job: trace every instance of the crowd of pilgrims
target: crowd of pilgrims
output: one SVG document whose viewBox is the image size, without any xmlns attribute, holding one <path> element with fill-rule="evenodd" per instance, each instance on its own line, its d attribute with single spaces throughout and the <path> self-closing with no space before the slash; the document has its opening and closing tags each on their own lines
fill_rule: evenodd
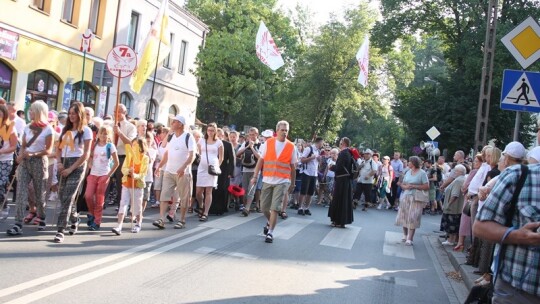
<svg viewBox="0 0 540 304">
<path fill-rule="evenodd" d="M 260 134 L 258 128 L 250 128 L 246 133 L 219 127 L 214 123 L 207 124 L 204 133 L 186 125 L 185 117 L 178 115 L 170 118 L 170 127 L 150 120 L 129 119 L 125 106 L 119 104 L 113 116 L 95 117 L 92 109 L 74 101 L 67 112 L 50 111 L 44 101 L 34 101 L 29 108 L 29 123 L 19 116 L 13 103 L 0 102 L 0 199 L 3 219 L 7 218 L 10 208 L 7 203 L 8 190 L 13 190 L 14 224 L 6 233 L 12 236 L 22 234 L 24 224 L 37 226 L 38 231 L 46 229 L 48 223 L 56 226 L 55 242 L 62 243 L 66 234 L 73 235 L 78 231 L 82 213 L 86 213 L 87 230 L 96 231 L 102 229 L 103 211 L 108 205 L 117 209 L 117 220 L 110 232 L 121 236 L 125 219 L 129 218 L 132 233 L 141 232 L 144 212 L 149 202 L 154 201 L 148 208 L 159 208 L 159 217 L 151 223 L 158 229 L 165 229 L 167 223 L 172 223 L 176 229 L 186 228 L 186 213 L 196 213 L 201 221 L 207 221 L 209 214 L 222 214 L 232 209 L 247 217 L 252 212 L 261 212 L 260 199 L 263 188 L 263 175 L 257 163 L 261 156 L 265 141 L 276 136 L 274 130 L 266 130 Z M 403 245 L 412 246 L 415 230 L 419 228 L 422 214 L 442 214 L 441 229 L 447 239 L 443 244 L 454 247 L 455 251 L 463 251 L 479 206 L 489 193 L 501 170 L 510 165 L 526 160 L 523 145 L 513 142 L 505 159 L 498 148 L 486 146 L 480 154 L 468 159 L 462 151 L 457 151 L 449 164 L 442 156 L 435 160 L 423 160 L 415 156 L 405 159 L 396 151 L 391 159 L 369 149 L 359 151 L 351 147 L 351 141 L 345 137 L 334 148 L 319 137 L 310 142 L 294 140 L 295 173 L 289 190 L 279 196 L 281 206 L 274 210 L 283 220 L 288 217 L 287 208 L 295 209 L 300 216 L 311 216 L 311 203 L 329 208 L 328 213 L 332 227 L 344 228 L 353 222 L 353 210 L 360 206 L 364 212 L 373 207 L 397 211 L 395 224 L 403 228 Z M 489 282 L 493 245 L 475 237 L 469 250 L 469 263 L 479 268 L 479 285 Z M 55 203 L 52 221 L 46 217 L 46 202 Z M 276 227 L 269 222 L 264 229 L 265 235 Z M 533 158 L 539 151 L 534 150 L 530 154 Z"/>
</svg>

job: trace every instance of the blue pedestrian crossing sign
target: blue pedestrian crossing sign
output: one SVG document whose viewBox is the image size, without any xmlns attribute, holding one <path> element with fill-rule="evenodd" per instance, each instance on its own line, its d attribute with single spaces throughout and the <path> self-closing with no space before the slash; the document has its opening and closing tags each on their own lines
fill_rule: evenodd
<svg viewBox="0 0 540 304">
<path fill-rule="evenodd" d="M 501 109 L 528 112 L 540 112 L 540 105 L 537 97 L 540 96 L 540 72 L 530 72 L 515 70 L 504 70 L 501 97 Z"/>
</svg>

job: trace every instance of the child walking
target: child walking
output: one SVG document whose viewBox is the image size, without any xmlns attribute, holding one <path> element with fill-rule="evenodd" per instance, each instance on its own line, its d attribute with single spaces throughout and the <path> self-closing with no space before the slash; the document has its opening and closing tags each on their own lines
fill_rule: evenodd
<svg viewBox="0 0 540 304">
<path fill-rule="evenodd" d="M 143 191 L 145 187 L 145 180 L 149 163 L 148 148 L 145 138 L 137 138 L 132 141 L 132 146 L 126 145 L 126 158 L 122 167 L 122 188 L 120 206 L 118 212 L 118 227 L 112 228 L 112 232 L 117 235 L 121 235 L 124 218 L 131 201 L 133 201 L 131 208 L 132 215 L 135 220 L 135 224 L 132 229 L 132 233 L 138 233 L 141 229 L 143 209 L 142 210 L 143 195 Z"/>
<path fill-rule="evenodd" d="M 98 231 L 102 222 L 103 207 L 105 198 L 105 193 L 111 177 L 119 165 L 119 161 L 116 148 L 112 143 L 112 136 L 113 132 L 111 126 L 102 126 L 97 135 L 98 139 L 94 147 L 91 152 L 89 164 L 90 166 L 90 174 L 87 178 L 87 184 L 85 196 L 85 200 L 88 208 L 87 221 L 89 231 Z"/>
</svg>

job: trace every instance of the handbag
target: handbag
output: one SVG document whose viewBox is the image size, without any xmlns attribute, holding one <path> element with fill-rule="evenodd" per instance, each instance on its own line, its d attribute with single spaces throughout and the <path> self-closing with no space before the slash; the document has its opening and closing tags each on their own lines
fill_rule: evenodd
<svg viewBox="0 0 540 304">
<path fill-rule="evenodd" d="M 414 201 L 424 203 L 428 203 L 429 201 L 429 195 L 428 191 L 422 190 L 420 190 L 416 189 L 414 195 Z"/>
<path fill-rule="evenodd" d="M 208 172 L 209 174 L 214 176 L 218 176 L 221 174 L 221 170 L 218 166 L 212 165 L 209 164 L 208 154 L 207 149 L 207 140 L 205 140 L 205 149 L 207 161 L 208 167 Z"/>
</svg>

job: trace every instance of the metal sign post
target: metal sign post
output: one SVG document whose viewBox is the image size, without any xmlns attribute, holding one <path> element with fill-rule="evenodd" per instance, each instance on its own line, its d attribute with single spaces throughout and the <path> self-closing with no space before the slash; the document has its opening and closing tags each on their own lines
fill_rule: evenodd
<svg viewBox="0 0 540 304">
<path fill-rule="evenodd" d="M 91 51 L 91 40 L 94 35 L 93 34 L 91 29 L 87 29 L 84 34 L 81 35 L 82 39 L 80 49 L 80 51 L 83 51 L 83 57 L 82 74 L 80 90 L 81 94 L 81 99 L 80 101 L 84 103 L 85 102 L 84 93 L 84 79 L 85 69 L 86 53 Z"/>
<path fill-rule="evenodd" d="M 115 109 L 116 113 L 114 119 L 115 125 L 118 120 L 116 108 L 117 108 L 120 102 L 120 93 L 121 79 L 129 76 L 133 73 L 137 66 L 137 55 L 133 49 L 126 45 L 118 45 L 113 48 L 109 53 L 107 57 L 107 68 L 112 75 L 118 79 L 117 86 L 117 94 L 116 105 Z"/>
</svg>

